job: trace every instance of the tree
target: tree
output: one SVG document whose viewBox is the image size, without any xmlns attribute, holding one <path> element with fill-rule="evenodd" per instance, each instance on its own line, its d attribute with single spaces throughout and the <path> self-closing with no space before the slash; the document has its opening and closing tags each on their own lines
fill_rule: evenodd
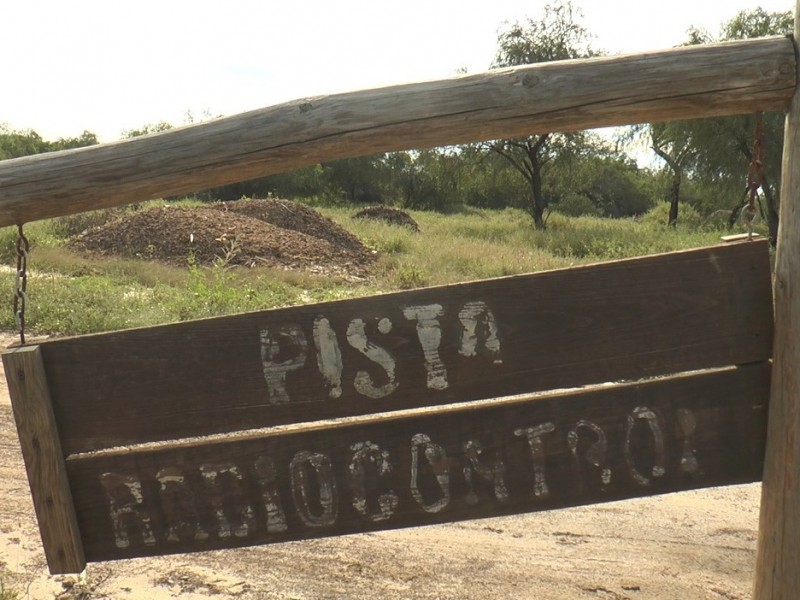
<svg viewBox="0 0 800 600">
<path fill-rule="evenodd" d="M 462 202 L 460 194 L 466 162 L 459 148 L 443 147 L 409 152 L 394 152 L 386 155 L 384 162 L 390 173 L 389 192 L 403 207 L 420 210 L 434 210 L 444 212 Z"/>
<path fill-rule="evenodd" d="M 84 131 L 80 136 L 73 138 L 60 138 L 54 142 L 45 141 L 35 130 L 13 130 L 6 124 L 0 124 L 0 160 L 15 158 L 47 152 L 81 147 L 98 144 L 97 136 L 89 131 Z"/>
<path fill-rule="evenodd" d="M 580 14 L 570 1 L 559 1 L 545 7 L 543 16 L 538 22 L 530 19 L 512 24 L 498 36 L 498 50 L 492 67 L 496 68 L 560 60 L 591 57 L 598 54 L 589 45 L 589 33 L 578 21 Z M 546 166 L 557 156 L 566 152 L 577 152 L 585 143 L 586 139 L 583 133 L 554 134 L 544 133 L 523 138 L 491 142 L 488 147 L 506 160 L 527 181 L 530 196 L 526 208 L 534 221 L 535 227 L 541 229 L 545 227 L 544 212 L 548 205 L 543 186 Z"/>
<path fill-rule="evenodd" d="M 95 145 L 99 143 L 97 136 L 92 132 L 85 129 L 79 137 L 61 137 L 54 142 L 50 143 L 50 150 L 54 151 L 71 149 Z"/>
<path fill-rule="evenodd" d="M 330 198 L 344 197 L 351 203 L 381 203 L 384 198 L 384 189 L 387 178 L 387 168 L 383 161 L 384 154 L 342 159 L 322 164 L 323 171 L 322 182 L 326 193 Z"/>
<path fill-rule="evenodd" d="M 619 218 L 641 215 L 652 207 L 652 199 L 644 190 L 644 182 L 650 174 L 643 174 L 632 159 L 622 154 L 610 151 L 602 152 L 599 148 L 595 151 L 570 160 L 558 160 L 554 167 L 553 179 L 555 186 L 552 192 L 555 211 L 574 216 L 589 214 L 602 217 Z"/>
<path fill-rule="evenodd" d="M 649 126 L 649 131 L 652 150 L 666 163 L 671 172 L 671 182 L 669 194 L 670 209 L 668 215 L 668 225 L 676 228 L 679 211 L 679 203 L 685 170 L 690 166 L 695 154 L 691 139 L 685 127 L 681 127 L 681 122 L 674 122 L 669 124 L 663 123 L 654 123 Z"/>
<path fill-rule="evenodd" d="M 46 142 L 34 130 L 20 131 L 13 130 L 3 123 L 0 127 L 0 159 L 4 160 L 48 151 L 47 150 Z"/>
<path fill-rule="evenodd" d="M 162 120 L 156 123 L 148 123 L 138 128 L 122 131 L 122 138 L 129 139 L 145 135 L 167 131 L 173 129 L 174 126 L 170 123 Z"/>
<path fill-rule="evenodd" d="M 678 179 L 686 173 L 706 184 L 722 187 L 731 199 L 729 207 L 734 209 L 733 217 L 741 206 L 749 166 L 751 162 L 756 119 L 754 115 L 731 116 L 652 124 L 648 126 L 654 149 L 665 161 Z M 760 8 L 741 12 L 732 19 L 723 24 L 719 38 L 715 39 L 708 32 L 694 28 L 690 30 L 687 45 L 729 40 L 788 34 L 793 31 L 793 16 L 791 12 L 768 13 Z M 773 243 L 777 233 L 779 200 L 777 186 L 780 180 L 781 155 L 784 117 L 783 113 L 766 113 L 763 118 L 765 148 L 764 175 L 761 188 L 764 196 L 764 211 Z M 677 203 L 674 178 L 671 201 Z M 671 211 L 670 222 L 674 219 Z"/>
</svg>

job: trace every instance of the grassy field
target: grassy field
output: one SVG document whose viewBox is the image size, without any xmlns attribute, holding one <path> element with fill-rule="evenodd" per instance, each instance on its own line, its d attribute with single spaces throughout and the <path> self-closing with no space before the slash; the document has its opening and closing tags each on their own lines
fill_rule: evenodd
<svg viewBox="0 0 800 600">
<path fill-rule="evenodd" d="M 388 291 L 554 269 L 576 265 L 714 244 L 718 242 L 721 231 L 702 227 L 697 220 L 674 229 L 664 226 L 660 208 L 640 219 L 613 220 L 590 217 L 569 218 L 553 213 L 545 231 L 534 231 L 529 216 L 518 210 L 495 211 L 468 209 L 454 215 L 409 211 L 422 228 L 420 233 L 382 223 L 351 219 L 356 208 L 319 208 L 322 213 L 344 226 L 381 255 L 371 281 L 356 283 L 300 273 L 260 269 L 232 268 L 221 259 L 210 269 L 187 264 L 183 267 L 169 266 L 145 260 L 108 259 L 90 260 L 71 251 L 65 245 L 70 233 L 108 218 L 107 212 L 33 223 L 25 227 L 31 243 L 26 319 L 28 328 L 35 333 L 65 335 L 104 331 L 320 301 L 367 295 Z M 11 306 L 15 279 L 15 228 L 0 229 L 0 249 L 8 308 L 0 311 L 0 328 L 16 328 Z"/>
</svg>

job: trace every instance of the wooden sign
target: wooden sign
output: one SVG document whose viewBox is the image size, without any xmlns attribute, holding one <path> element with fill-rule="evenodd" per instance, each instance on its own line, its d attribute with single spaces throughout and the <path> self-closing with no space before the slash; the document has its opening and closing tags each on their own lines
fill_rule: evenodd
<svg viewBox="0 0 800 600">
<path fill-rule="evenodd" d="M 772 319 L 768 243 L 757 241 L 541 273 L 211 319 L 48 342 L 40 345 L 64 452 L 71 454 L 125 445 L 444 404 L 766 360 L 772 353 Z"/>
<path fill-rule="evenodd" d="M 52 570 L 67 570 L 80 563 L 51 560 L 59 551 L 94 560 L 216 549 L 539 510 L 759 479 L 761 474 L 772 333 L 772 306 L 767 242 L 749 242 L 558 271 L 49 342 L 3 354 L 15 412 L 23 424 L 32 406 L 43 405 L 54 417 L 20 429 L 24 449 L 41 529 Z M 68 501 L 53 502 L 52 486 L 44 488 L 35 455 L 48 438 Z M 593 389 L 531 396 L 529 392 L 600 383 Z M 33 379 L 19 368 L 25 362 L 40 364 Z"/>
</svg>

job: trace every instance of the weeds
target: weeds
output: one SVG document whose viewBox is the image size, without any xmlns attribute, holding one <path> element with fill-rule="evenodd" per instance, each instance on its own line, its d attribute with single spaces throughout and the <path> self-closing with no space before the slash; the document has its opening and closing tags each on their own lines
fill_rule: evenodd
<svg viewBox="0 0 800 600">
<path fill-rule="evenodd" d="M 17 585 L 12 585 L 8 583 L 4 576 L 0 576 L 0 600 L 22 600 L 25 598 L 29 597 L 29 593 L 27 589 L 24 590 Z"/>
<path fill-rule="evenodd" d="M 531 272 L 718 243 L 720 231 L 707 226 L 670 228 L 663 224 L 662 206 L 640 219 L 613 220 L 587 216 L 570 217 L 554 213 L 545 231 L 534 230 L 527 214 L 510 208 L 502 211 L 473 210 L 451 215 L 410 211 L 421 227 L 421 234 L 375 221 L 351 219 L 352 208 L 321 208 L 320 212 L 347 228 L 381 254 L 370 280 L 357 285 L 330 277 L 274 269 L 233 267 L 234 259 L 241 251 L 235 239 L 220 240 L 220 250 L 211 267 L 200 267 L 190 254 L 184 269 L 153 261 L 81 256 L 69 250 L 60 236 L 64 223 L 38 222 L 25 229 L 31 240 L 31 252 L 27 323 L 32 330 L 42 333 L 78 334 L 170 322 L 312 302 L 376 294 L 382 292 Z M 0 327 L 15 328 L 10 306 L 13 292 L 16 228 L 0 229 L 0 260 L 9 267 L 0 274 L 0 290 L 5 290 L 9 310 L 3 310 L 0 298 Z"/>
</svg>

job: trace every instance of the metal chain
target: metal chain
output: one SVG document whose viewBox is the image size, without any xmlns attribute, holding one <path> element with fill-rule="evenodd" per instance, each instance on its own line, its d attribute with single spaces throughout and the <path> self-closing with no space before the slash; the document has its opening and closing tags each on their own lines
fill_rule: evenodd
<svg viewBox="0 0 800 600">
<path fill-rule="evenodd" d="M 751 161 L 748 169 L 746 190 L 750 193 L 747 202 L 742 209 L 742 218 L 746 223 L 748 231 L 748 239 L 752 239 L 754 222 L 758 214 L 757 200 L 758 196 L 758 189 L 763 186 L 764 180 L 765 145 L 764 135 L 763 116 L 761 112 L 755 113 L 755 128 L 753 145 L 751 155 Z"/>
<path fill-rule="evenodd" d="M 13 309 L 21 344 L 25 346 L 25 312 L 27 297 L 26 291 L 27 285 L 27 263 L 29 248 L 29 243 L 23 232 L 23 226 L 18 224 L 17 251 L 17 265 L 15 289 L 15 294 L 13 302 Z"/>
</svg>

